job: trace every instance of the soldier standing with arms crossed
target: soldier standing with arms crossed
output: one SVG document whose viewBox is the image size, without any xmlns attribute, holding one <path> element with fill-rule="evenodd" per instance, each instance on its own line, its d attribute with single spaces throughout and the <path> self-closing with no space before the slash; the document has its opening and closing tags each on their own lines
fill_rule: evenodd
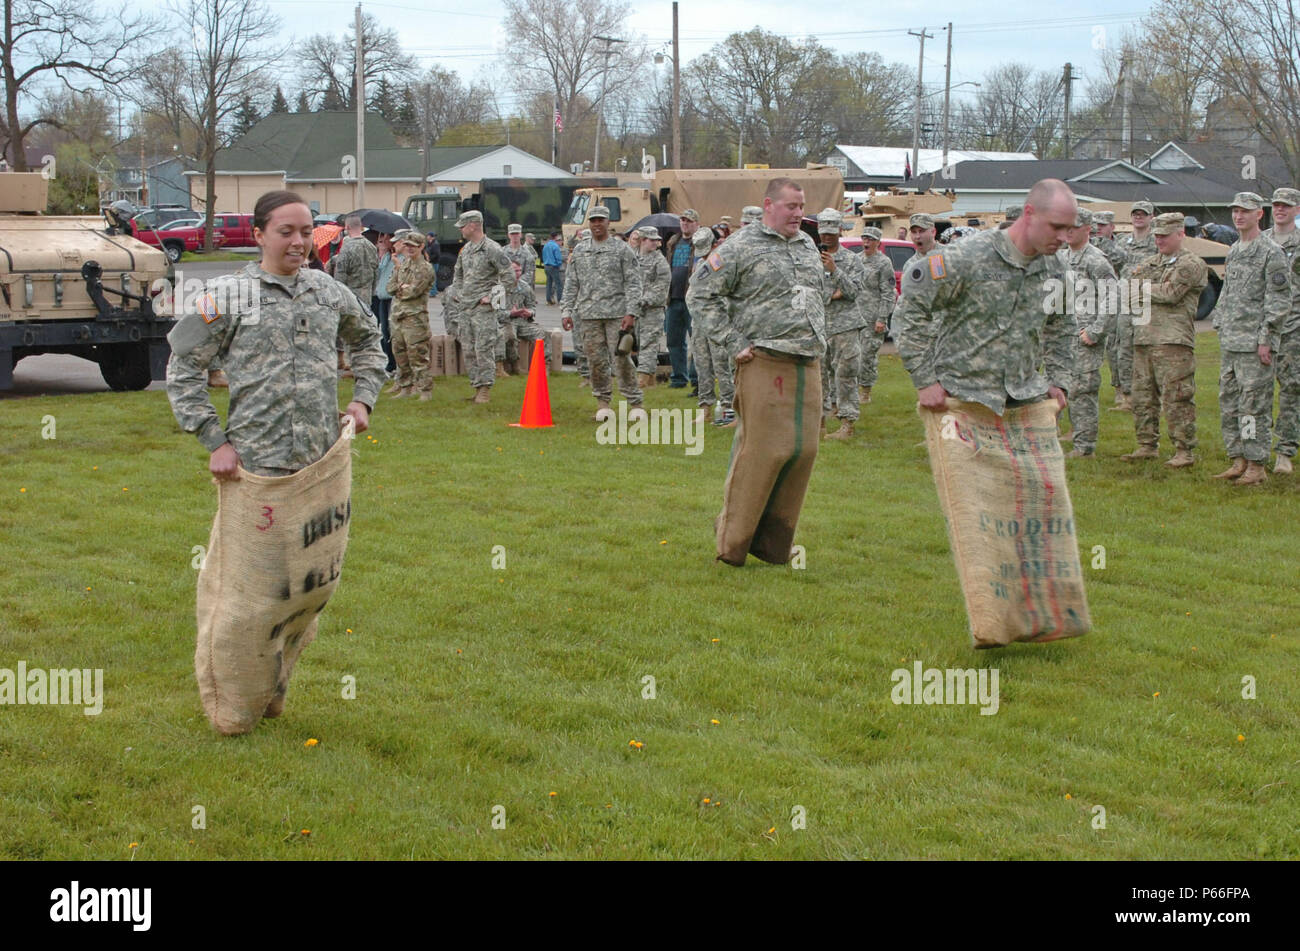
<svg viewBox="0 0 1300 951">
<path fill-rule="evenodd" d="M 860 414 L 858 380 L 861 362 L 861 331 L 867 325 L 857 302 L 865 275 L 859 255 L 839 246 L 842 214 L 828 207 L 817 215 L 820 254 L 830 293 L 825 309 L 826 354 L 822 364 L 823 422 L 835 403 L 837 416 L 841 421 L 839 428 L 824 438 L 846 440 L 853 436 L 855 424 Z"/>
<path fill-rule="evenodd" d="M 642 291 L 636 324 L 636 332 L 638 343 L 638 384 L 643 388 L 655 386 L 659 352 L 659 344 L 664 328 L 665 312 L 671 277 L 667 261 L 660 251 L 661 236 L 653 225 L 641 228 L 641 241 L 638 261 L 642 269 Z"/>
<path fill-rule="evenodd" d="M 730 353 L 736 363 L 736 407 L 740 417 L 724 491 L 723 508 L 715 523 L 718 560 L 741 567 L 749 553 L 770 563 L 787 564 L 802 504 L 817 452 L 821 401 L 819 361 L 826 347 L 824 303 L 828 294 L 823 263 L 812 240 L 801 231 L 805 193 L 796 181 L 782 177 L 769 181 L 764 198 L 762 222 L 745 227 L 698 263 L 692 282 L 691 301 L 698 317 L 706 320 L 713 345 Z"/>
<path fill-rule="evenodd" d="M 1272 197 L 1273 227 L 1263 232 L 1281 247 L 1288 260 L 1291 273 L 1291 301 L 1290 310 L 1281 330 L 1276 363 L 1276 375 L 1278 387 L 1278 407 L 1275 428 L 1278 449 L 1273 472 L 1288 475 L 1293 471 L 1292 460 L 1300 447 L 1300 284 L 1295 267 L 1300 258 L 1296 253 L 1300 245 L 1300 230 L 1296 229 L 1295 216 L 1300 200 L 1300 189 L 1285 187 L 1276 189 Z"/>
<path fill-rule="evenodd" d="M 863 287 L 858 299 L 866 324 L 861 332 L 862 352 L 859 375 L 860 393 L 860 404 L 870 404 L 872 390 L 877 379 L 879 350 L 888 328 L 887 324 L 897 298 L 893 264 L 881 248 L 882 231 L 874 227 L 864 227 L 863 232 Z"/>
<path fill-rule="evenodd" d="M 423 256 L 424 238 L 418 231 L 408 230 L 394 235 L 394 248 L 399 258 L 386 289 L 393 299 L 390 308 L 390 323 L 397 376 L 392 398 L 418 395 L 420 401 L 430 401 L 432 388 L 431 351 L 428 309 L 428 292 L 435 279 L 434 269 Z"/>
<path fill-rule="evenodd" d="M 458 322 L 468 366 L 470 384 L 475 390 L 472 400 L 476 405 L 488 403 L 494 379 L 496 342 L 500 330 L 496 311 L 504 308 L 506 289 L 513 286 L 515 279 L 509 260 L 500 245 L 484 235 L 482 214 L 478 211 L 468 211 L 459 216 L 456 224 L 465 242 L 457 258 L 454 272 L 453 291 L 456 300 Z M 494 292 L 498 301 L 492 301 Z"/>
<path fill-rule="evenodd" d="M 1241 237 L 1230 247 L 1225 264 L 1225 277 L 1219 300 L 1213 312 L 1213 323 L 1220 336 L 1221 368 L 1219 387 L 1221 429 L 1230 467 L 1213 478 L 1232 480 L 1239 486 L 1257 485 L 1267 480 L 1266 467 L 1271 446 L 1270 432 L 1273 398 L 1274 364 L 1280 333 L 1290 309 L 1290 281 L 1285 253 L 1272 239 L 1262 234 L 1259 227 L 1263 213 L 1264 199 L 1253 192 L 1236 193 L 1230 206 L 1233 222 Z"/>
<path fill-rule="evenodd" d="M 1074 317 L 1076 333 L 1073 361 L 1074 368 L 1073 387 L 1070 392 L 1070 417 L 1073 434 L 1073 449 L 1065 458 L 1085 458 L 1094 456 L 1099 430 L 1099 407 L 1100 369 L 1106 355 L 1105 340 L 1115 331 L 1116 274 L 1101 251 L 1089 243 L 1092 215 L 1085 209 L 1078 209 L 1075 227 L 1069 232 L 1067 246 L 1058 252 L 1067 269 L 1067 279 L 1073 286 L 1065 299 L 1073 299 L 1076 305 Z M 1079 301 L 1090 299 L 1080 296 L 1091 293 L 1093 315 L 1077 313 Z M 1087 282 L 1083 289 L 1078 285 L 1080 280 Z"/>
<path fill-rule="evenodd" d="M 1155 207 L 1148 201 L 1139 201 L 1132 204 L 1130 215 L 1133 228 L 1133 233 L 1116 239 L 1116 249 L 1124 258 L 1124 263 L 1118 274 L 1121 280 L 1130 278 L 1132 269 L 1158 252 L 1151 231 L 1151 222 Z M 1133 328 L 1130 314 L 1117 314 L 1114 350 L 1115 354 L 1112 370 L 1118 372 L 1118 382 L 1112 372 L 1112 383 L 1116 390 L 1116 400 L 1112 410 L 1131 412 L 1133 407 L 1131 398 L 1133 353 Z"/>
<path fill-rule="evenodd" d="M 1208 280 L 1208 267 L 1201 258 L 1183 249 L 1184 217 L 1181 213 L 1165 213 L 1156 217 L 1151 230 L 1159 253 L 1135 267 L 1130 276 L 1150 286 L 1149 319 L 1134 322 L 1133 402 L 1138 450 L 1120 457 L 1128 461 L 1158 457 L 1160 415 L 1163 411 L 1176 453 L 1164 464 L 1174 469 L 1193 466 L 1196 445 L 1194 323 L 1200 295 Z"/>
</svg>

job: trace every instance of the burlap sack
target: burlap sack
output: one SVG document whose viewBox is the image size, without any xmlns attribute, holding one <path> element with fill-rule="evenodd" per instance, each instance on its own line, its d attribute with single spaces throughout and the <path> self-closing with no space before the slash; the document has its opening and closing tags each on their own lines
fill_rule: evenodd
<svg viewBox="0 0 1300 951">
<path fill-rule="evenodd" d="M 1042 642 L 1084 634 L 1090 626 L 1072 510 L 1065 478 L 1064 460 L 1057 437 L 1056 404 L 1053 399 L 1007 409 L 1001 418 L 982 405 L 949 398 L 943 413 L 918 408 L 924 424 L 931 465 L 966 604 L 975 648 L 1002 647 L 1014 641 Z"/>
<path fill-rule="evenodd" d="M 340 438 L 320 461 L 288 477 L 264 477 L 241 470 L 239 480 L 218 483 L 218 507 L 210 535 L 207 555 L 198 577 L 195 670 L 204 711 L 217 731 L 228 735 L 250 732 L 264 715 L 278 716 L 297 657 L 316 635 L 317 619 L 339 582 L 349 532 L 353 421 L 347 417 Z"/>
<path fill-rule="evenodd" d="M 822 394 L 819 362 L 797 363 L 755 349 L 754 359 L 736 367 L 734 408 L 739 418 L 725 487 L 722 511 L 715 522 L 717 558 L 731 565 L 743 565 L 748 552 L 765 561 L 778 564 L 789 563 L 794 534 L 818 448 Z"/>
</svg>

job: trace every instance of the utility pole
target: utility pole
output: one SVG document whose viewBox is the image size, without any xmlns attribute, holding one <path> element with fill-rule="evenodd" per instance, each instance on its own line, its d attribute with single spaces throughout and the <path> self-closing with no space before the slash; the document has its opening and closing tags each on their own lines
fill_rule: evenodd
<svg viewBox="0 0 1300 951">
<path fill-rule="evenodd" d="M 1072 84 L 1075 78 L 1072 74 L 1072 64 L 1067 62 L 1064 67 L 1064 109 L 1063 132 L 1064 158 L 1068 160 L 1071 156 L 1071 141 L 1070 122 L 1072 91 Z"/>
<path fill-rule="evenodd" d="M 952 28 L 953 23 L 949 22 L 946 27 L 947 37 L 947 51 L 945 73 L 944 104 L 942 130 L 942 168 L 946 170 L 948 165 L 949 133 L 949 115 L 951 80 Z"/>
<path fill-rule="evenodd" d="M 626 42 L 626 41 L 604 36 L 596 36 L 592 38 L 606 44 L 603 52 L 604 60 L 604 66 L 602 73 L 601 93 L 597 103 L 596 112 L 596 137 L 592 173 L 596 174 L 599 170 L 601 128 L 602 123 L 603 103 L 606 90 L 609 58 L 612 53 L 613 44 Z"/>
<path fill-rule="evenodd" d="M 922 101 L 922 80 L 925 38 L 934 36 L 926 32 L 924 28 L 920 32 L 908 31 L 908 35 L 919 36 L 920 43 L 913 129 L 911 166 L 913 178 L 919 178 L 918 158 L 919 154 L 920 116 Z"/>
<path fill-rule="evenodd" d="M 555 166 L 557 159 L 557 137 L 556 116 L 559 112 L 558 103 L 558 92 L 553 97 L 553 108 L 551 118 L 552 146 L 551 155 L 551 164 Z"/>
<path fill-rule="evenodd" d="M 1119 158 L 1123 161 L 1126 151 L 1131 151 L 1130 134 L 1130 82 L 1127 72 L 1128 54 L 1124 53 L 1121 60 L 1120 79 L 1122 86 L 1122 110 L 1120 136 L 1120 153 Z"/>
<path fill-rule="evenodd" d="M 356 63 L 355 90 L 357 129 L 356 137 L 357 141 L 356 172 L 357 176 L 356 197 L 356 205 L 357 209 L 365 207 L 365 130 L 364 126 L 365 112 L 365 91 L 362 34 L 362 19 L 361 6 L 358 2 L 355 11 L 355 34 L 356 46 L 355 59 Z"/>
<path fill-rule="evenodd" d="M 673 94 L 672 143 L 672 168 L 680 168 L 680 53 L 678 29 L 678 3 L 674 0 L 673 5 L 673 31 L 672 35 L 673 49 Z"/>
</svg>

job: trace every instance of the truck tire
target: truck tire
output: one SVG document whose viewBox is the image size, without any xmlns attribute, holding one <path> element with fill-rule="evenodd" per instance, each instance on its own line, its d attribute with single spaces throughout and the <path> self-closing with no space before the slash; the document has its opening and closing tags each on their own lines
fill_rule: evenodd
<svg viewBox="0 0 1300 951">
<path fill-rule="evenodd" d="M 152 380 L 149 356 L 149 347 L 147 343 L 127 343 L 100 347 L 97 358 L 103 378 L 112 391 L 133 391 L 146 389 Z"/>
<path fill-rule="evenodd" d="M 184 245 L 182 242 L 168 241 L 163 243 L 163 249 L 169 261 L 174 264 L 179 262 L 184 251 Z"/>
<path fill-rule="evenodd" d="M 1208 319 L 1217 302 L 1218 294 L 1222 283 L 1212 274 L 1206 286 L 1201 293 L 1197 306 L 1196 319 L 1201 320 Z"/>
</svg>

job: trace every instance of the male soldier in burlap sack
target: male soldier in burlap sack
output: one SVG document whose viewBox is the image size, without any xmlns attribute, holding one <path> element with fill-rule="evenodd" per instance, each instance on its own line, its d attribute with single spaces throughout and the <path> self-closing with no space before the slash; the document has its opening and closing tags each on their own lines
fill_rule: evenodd
<svg viewBox="0 0 1300 951">
<path fill-rule="evenodd" d="M 390 324 L 397 375 L 391 398 L 418 395 L 419 401 L 430 401 L 433 382 L 431 364 L 431 341 L 429 329 L 428 292 L 435 279 L 434 269 L 421 253 L 425 243 L 424 236 L 416 230 L 406 230 L 394 235 L 394 246 L 398 259 L 387 288 L 392 298 L 390 309 Z"/>
<path fill-rule="evenodd" d="M 739 420 L 725 487 L 722 511 L 715 523 L 718 559 L 734 566 L 744 565 L 748 553 L 770 563 L 789 563 L 800 511 L 817 452 L 821 409 L 820 359 L 826 351 L 825 302 L 829 294 L 822 261 L 812 240 L 801 231 L 805 193 L 796 181 L 780 176 L 768 184 L 763 204 L 763 222 L 743 228 L 699 262 L 691 283 L 690 307 L 706 321 L 711 342 L 720 349 L 728 349 L 736 363 L 735 406 Z"/>
<path fill-rule="evenodd" d="M 471 210 L 461 214 L 456 224 L 466 242 L 458 255 L 454 271 L 453 292 L 457 299 L 459 326 L 465 357 L 468 363 L 469 381 L 475 392 L 472 401 L 477 404 L 487 404 L 495 377 L 496 345 L 500 329 L 497 312 L 504 301 L 506 290 L 514 284 L 515 278 L 508 258 L 499 244 L 484 235 L 482 212 Z M 494 306 L 494 291 L 498 298 Z"/>
<path fill-rule="evenodd" d="M 860 256 L 839 245 L 843 215 L 834 209 L 826 208 L 816 215 L 820 254 L 831 296 L 825 306 L 826 355 L 822 363 L 823 422 L 834 408 L 841 425 L 836 431 L 827 435 L 827 439 L 846 440 L 853 436 L 855 424 L 860 414 L 858 381 L 861 359 L 861 330 L 867 325 L 858 304 L 864 275 Z"/>
<path fill-rule="evenodd" d="M 1264 199 L 1253 192 L 1236 193 L 1230 207 L 1234 225 L 1240 236 L 1227 253 L 1223 286 L 1212 316 L 1220 337 L 1221 367 L 1219 393 L 1222 437 L 1231 466 L 1213 478 L 1233 481 L 1238 486 L 1257 485 L 1267 480 L 1266 467 L 1271 446 L 1270 434 L 1274 385 L 1274 359 L 1291 305 L 1289 269 L 1285 253 L 1275 242 L 1260 231 Z"/>
<path fill-rule="evenodd" d="M 1069 411 L 1072 430 L 1073 449 L 1066 458 L 1085 458 L 1094 456 L 1099 432 L 1099 409 L 1100 369 L 1106 355 L 1105 340 L 1114 330 L 1118 291 L 1115 272 L 1100 250 L 1089 243 L 1092 215 L 1087 209 L 1079 208 L 1075 226 L 1069 233 L 1067 246 L 1057 251 L 1067 268 L 1068 289 L 1063 296 L 1064 301 L 1073 304 L 1071 309 L 1076 333 L 1074 351 L 1074 376 Z"/>
<path fill-rule="evenodd" d="M 638 383 L 642 388 L 655 387 L 660 344 L 663 334 L 671 275 L 667 260 L 660 251 L 661 237 L 655 226 L 646 226 L 640 229 L 641 237 L 638 260 L 642 268 L 642 292 L 638 307 L 636 330 L 639 350 L 637 363 Z"/>
<path fill-rule="evenodd" d="M 1164 464 L 1172 468 L 1184 468 L 1195 464 L 1192 452 L 1196 446 L 1194 324 L 1200 296 L 1208 280 L 1208 267 L 1202 259 L 1181 247 L 1185 236 L 1184 215 L 1173 211 L 1155 217 L 1152 230 L 1158 253 L 1131 270 L 1131 277 L 1150 287 L 1149 319 L 1134 320 L 1134 352 L 1132 394 L 1138 449 L 1121 457 L 1127 461 L 1158 458 L 1159 423 L 1162 409 L 1176 453 Z"/>
<path fill-rule="evenodd" d="M 279 190 L 259 197 L 253 216 L 254 236 L 262 250 L 261 262 L 211 281 L 196 313 L 182 315 L 168 337 L 172 350 L 167 372 L 167 393 L 178 423 L 210 452 L 209 469 L 215 479 L 234 488 L 242 470 L 254 477 L 293 477 L 337 450 L 340 437 L 335 341 L 341 338 L 351 349 L 356 382 L 346 415 L 352 417 L 356 432 L 364 432 L 386 374 L 379 327 L 352 292 L 324 273 L 304 267 L 312 239 L 312 213 L 299 195 Z M 261 630 L 251 633 L 258 645 L 254 654 L 242 650 L 215 658 L 202 648 L 206 622 L 239 612 L 246 606 L 230 593 L 203 603 L 205 577 L 213 568 L 215 545 L 200 573 L 199 636 L 195 665 L 206 712 L 222 733 L 248 732 L 262 716 L 280 716 L 295 660 L 315 635 L 316 615 L 275 624 L 270 641 Z M 268 507 L 257 510 L 255 521 L 233 527 L 255 538 L 287 530 L 295 552 L 298 527 Z M 300 578 L 253 577 L 240 579 L 275 604 L 303 596 Z M 230 379 L 230 400 L 225 427 L 206 393 L 206 370 L 219 357 Z M 216 696 L 215 683 L 258 700 L 254 708 L 242 709 Z M 243 669 L 257 670 L 257 683 L 228 674 Z M 221 541 L 219 512 L 211 540 Z M 286 589 L 268 594 L 264 586 L 282 583 Z M 233 533 L 228 547 L 239 548 Z M 337 488 L 346 494 L 349 482 Z"/>
<path fill-rule="evenodd" d="M 888 328 L 888 323 L 897 298 L 893 263 L 881 249 L 882 232 L 877 228 L 868 226 L 863 228 L 863 288 L 859 295 L 859 305 L 866 323 L 860 333 L 862 350 L 859 375 L 860 404 L 868 404 L 878 375 L 878 354 Z"/>
</svg>

